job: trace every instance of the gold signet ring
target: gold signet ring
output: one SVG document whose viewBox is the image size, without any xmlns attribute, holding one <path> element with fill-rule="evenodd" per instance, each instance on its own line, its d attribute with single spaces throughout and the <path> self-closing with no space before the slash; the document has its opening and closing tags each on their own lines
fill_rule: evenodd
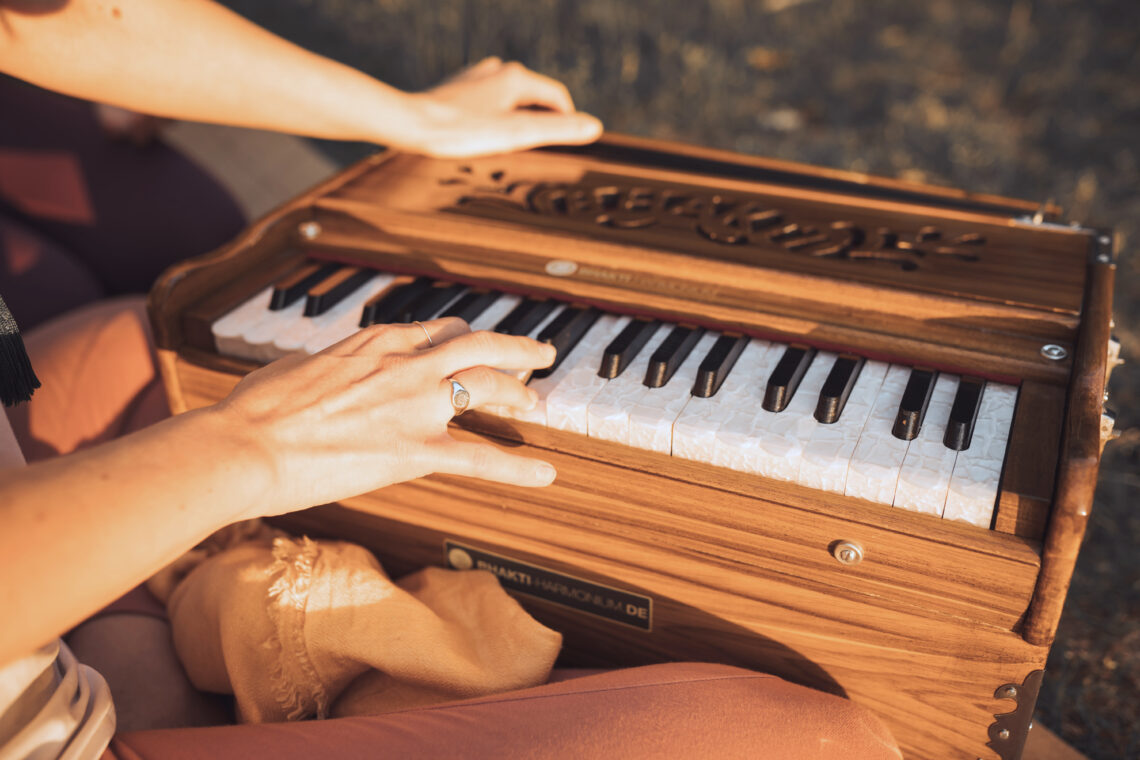
<svg viewBox="0 0 1140 760">
<path fill-rule="evenodd" d="M 470 394 L 468 390 L 456 380 L 452 379 L 450 381 L 452 388 L 451 403 L 456 416 L 462 414 L 468 407 L 470 403 Z"/>
</svg>

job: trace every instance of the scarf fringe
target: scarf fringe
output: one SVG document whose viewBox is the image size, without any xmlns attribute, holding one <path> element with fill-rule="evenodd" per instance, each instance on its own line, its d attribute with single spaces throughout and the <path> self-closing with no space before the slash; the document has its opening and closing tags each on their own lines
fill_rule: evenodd
<svg viewBox="0 0 1140 760">
<path fill-rule="evenodd" d="M 0 401 L 5 407 L 29 400 L 36 389 L 41 385 L 33 370 L 15 321 L 1 298 L 0 301 Z"/>
<path fill-rule="evenodd" d="M 329 709 L 328 696 L 309 657 L 304 638 L 303 619 L 319 545 L 304 536 L 299 543 L 281 538 L 275 539 L 273 547 L 274 562 L 269 573 L 280 574 L 268 590 L 267 611 L 277 633 L 262 644 L 277 655 L 269 674 L 277 703 L 290 721 L 301 720 L 313 715 L 319 719 L 327 717 Z M 303 679 L 309 686 L 305 694 L 287 674 L 284 667 L 288 647 L 288 658 L 301 673 Z"/>
</svg>

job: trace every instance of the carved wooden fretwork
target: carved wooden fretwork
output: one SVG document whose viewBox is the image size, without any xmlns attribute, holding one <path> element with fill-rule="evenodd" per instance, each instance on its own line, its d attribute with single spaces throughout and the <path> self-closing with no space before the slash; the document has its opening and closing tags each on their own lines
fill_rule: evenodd
<svg viewBox="0 0 1140 760">
<path fill-rule="evenodd" d="M 853 219 L 807 222 L 759 197 L 706 192 L 698 188 L 673 188 L 611 184 L 587 180 L 577 183 L 508 181 L 504 171 L 492 171 L 480 182 L 467 166 L 460 167 L 457 176 L 441 179 L 440 185 L 463 185 L 471 190 L 458 198 L 456 208 L 471 213 L 494 210 L 564 219 L 583 225 L 619 230 L 680 229 L 721 245 L 789 252 L 809 257 L 886 263 L 907 271 L 917 270 L 929 259 L 950 258 L 964 262 L 978 261 L 986 241 L 980 233 L 969 233 L 946 236 L 938 226 L 926 225 L 910 231 L 860 223 Z"/>
</svg>

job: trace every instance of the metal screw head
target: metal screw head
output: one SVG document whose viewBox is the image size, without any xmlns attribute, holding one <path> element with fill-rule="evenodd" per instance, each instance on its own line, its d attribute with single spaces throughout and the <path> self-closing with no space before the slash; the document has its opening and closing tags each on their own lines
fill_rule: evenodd
<svg viewBox="0 0 1140 760">
<path fill-rule="evenodd" d="M 832 550 L 833 555 L 841 564 L 850 565 L 858 564 L 863 559 L 864 553 L 862 548 L 858 543 L 851 541 L 840 541 L 835 544 Z"/>
<path fill-rule="evenodd" d="M 308 221 L 300 224 L 298 230 L 301 236 L 307 240 L 315 240 L 321 233 L 321 228 L 320 224 L 314 221 Z"/>
<path fill-rule="evenodd" d="M 1055 361 L 1059 361 L 1068 357 L 1068 350 L 1061 346 L 1054 344 L 1047 344 L 1041 347 L 1040 353 L 1043 357 Z"/>
<path fill-rule="evenodd" d="M 1016 698 L 1018 692 L 1016 687 L 1012 685 L 1008 685 L 1003 687 L 999 690 L 998 695 L 1001 698 L 1010 698 L 1008 699 Z"/>
<path fill-rule="evenodd" d="M 1098 242 L 1102 245 L 1106 245 L 1106 246 L 1111 244 L 1111 238 L 1107 235 L 1102 235 L 1098 237 Z"/>
<path fill-rule="evenodd" d="M 1002 728 L 997 734 L 997 738 L 1004 741 L 1009 739 L 1012 733 L 1007 729 Z"/>
</svg>

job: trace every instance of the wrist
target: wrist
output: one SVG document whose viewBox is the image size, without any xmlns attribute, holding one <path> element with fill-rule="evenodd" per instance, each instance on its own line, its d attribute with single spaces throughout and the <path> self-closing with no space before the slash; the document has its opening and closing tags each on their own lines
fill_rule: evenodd
<svg viewBox="0 0 1140 760">
<path fill-rule="evenodd" d="M 268 512 L 279 479 L 275 459 L 269 449 L 248 425 L 243 424 L 223 403 L 186 412 L 169 421 L 177 426 L 176 441 L 184 451 L 200 452 L 205 459 L 203 469 L 207 474 L 204 485 L 214 494 L 214 503 L 224 524 L 237 520 L 258 517 Z"/>
</svg>

